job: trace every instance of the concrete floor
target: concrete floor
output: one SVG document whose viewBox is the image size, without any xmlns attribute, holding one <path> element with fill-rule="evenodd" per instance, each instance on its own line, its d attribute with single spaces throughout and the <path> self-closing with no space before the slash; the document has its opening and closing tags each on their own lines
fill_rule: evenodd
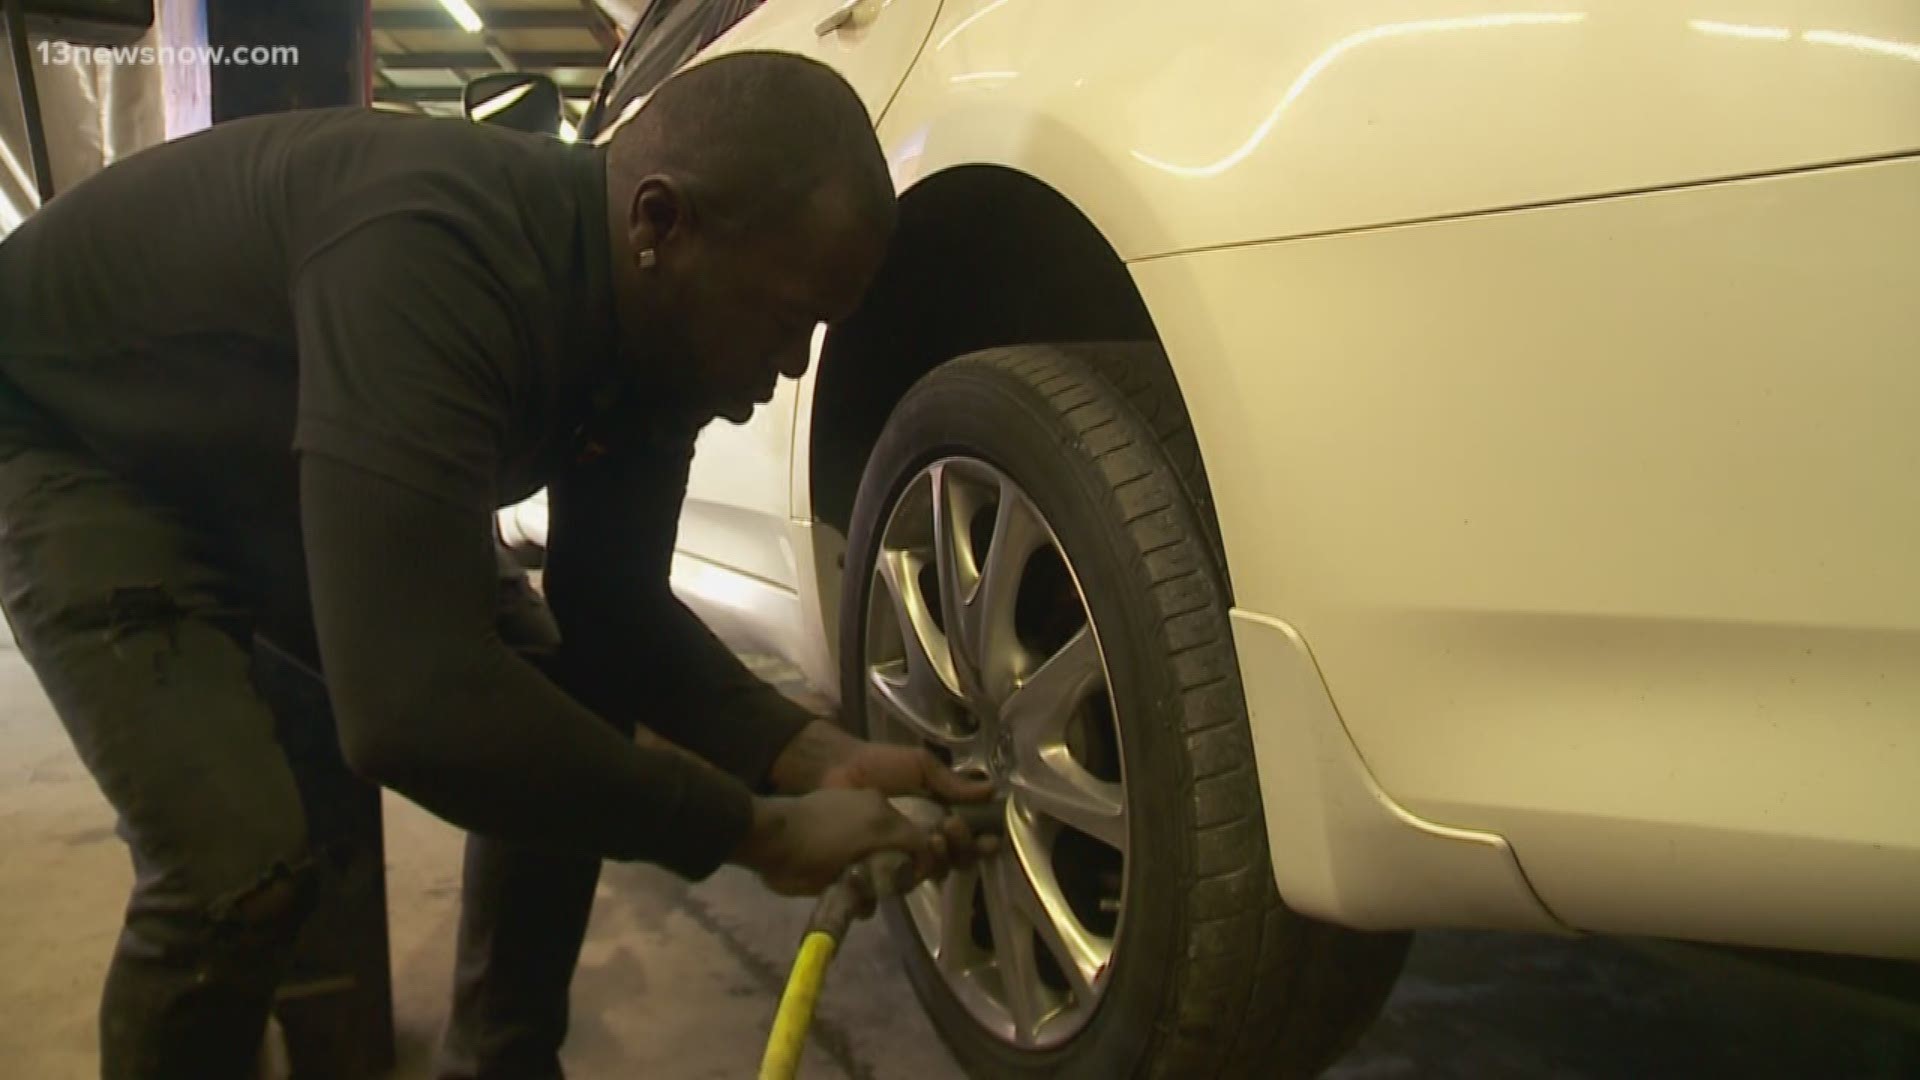
<svg viewBox="0 0 1920 1080">
<path fill-rule="evenodd" d="M 1451 933 L 1422 935 L 1394 998 L 1368 1038 L 1330 1074 L 1340 1080 L 1404 1077 L 1473 1080 L 1738 1077 L 1745 1080 L 1920 1077 L 1916 1029 L 1825 995 L 1715 966 L 1673 965 L 1632 944 Z M 751 1076 L 806 905 L 770 899 L 749 876 L 726 871 L 693 888 L 646 867 L 608 867 L 575 988 L 575 1028 L 566 1056 L 575 1080 Z M 56 1080 L 94 1075 L 94 1003 L 131 875 L 106 807 L 72 752 L 25 665 L 10 649 L 0 651 L 0 1055 L 8 1075 Z M 404 1080 L 421 1078 L 445 1004 L 457 899 L 458 832 L 395 797 L 388 800 L 389 886 L 397 1017 Z M 880 930 L 859 929 L 832 974 L 806 1076 L 942 1080 L 961 1076 L 922 1016 Z"/>
</svg>

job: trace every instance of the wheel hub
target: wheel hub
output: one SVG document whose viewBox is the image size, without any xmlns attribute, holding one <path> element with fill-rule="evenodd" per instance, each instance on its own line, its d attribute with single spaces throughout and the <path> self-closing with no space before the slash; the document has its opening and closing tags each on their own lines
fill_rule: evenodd
<svg viewBox="0 0 1920 1080">
<path fill-rule="evenodd" d="M 1014 769 L 1014 755 L 1013 740 L 1010 731 L 1003 728 L 996 731 L 990 738 L 990 748 L 988 754 L 988 771 L 991 778 L 1002 783 L 1009 780 Z"/>
</svg>

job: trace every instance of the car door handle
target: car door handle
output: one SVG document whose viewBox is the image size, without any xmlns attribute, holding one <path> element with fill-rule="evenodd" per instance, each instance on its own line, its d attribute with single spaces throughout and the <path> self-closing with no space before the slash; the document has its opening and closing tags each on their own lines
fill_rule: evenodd
<svg viewBox="0 0 1920 1080">
<path fill-rule="evenodd" d="M 859 28 L 871 22 L 880 5 L 876 0 L 846 0 L 816 25 L 816 34 L 823 37 L 840 31 Z"/>
</svg>

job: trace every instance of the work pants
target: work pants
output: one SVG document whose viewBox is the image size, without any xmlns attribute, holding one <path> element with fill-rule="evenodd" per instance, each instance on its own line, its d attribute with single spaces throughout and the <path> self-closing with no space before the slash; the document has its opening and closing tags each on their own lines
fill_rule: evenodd
<svg viewBox="0 0 1920 1080">
<path fill-rule="evenodd" d="M 246 538 L 220 537 L 100 463 L 9 387 L 0 383 L 0 606 L 80 756 L 115 810 L 136 874 L 99 1009 L 101 1073 L 111 1080 L 152 1077 L 215 1080 L 253 1075 L 269 1011 L 302 923 L 327 881 L 331 838 L 307 805 L 297 764 L 286 754 L 289 724 L 331 723 L 330 716 L 276 716 L 261 693 L 258 640 L 271 605 L 286 626 L 286 574 L 263 585 L 241 569 Z M 443 1078 L 559 1077 L 558 1051 L 567 1031 L 569 986 L 597 883 L 599 860 L 476 835 L 467 837 L 453 1007 L 437 1069 Z M 558 642 L 551 619 L 520 573 L 502 573 L 502 633 L 536 661 Z"/>
</svg>

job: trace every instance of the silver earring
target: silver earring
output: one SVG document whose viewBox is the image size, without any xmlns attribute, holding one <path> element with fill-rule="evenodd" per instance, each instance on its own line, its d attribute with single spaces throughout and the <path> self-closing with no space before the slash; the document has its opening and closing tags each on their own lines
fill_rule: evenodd
<svg viewBox="0 0 1920 1080">
<path fill-rule="evenodd" d="M 657 255 L 654 249 L 649 248 L 638 252 L 635 259 L 636 265 L 640 270 L 652 270 L 657 264 Z"/>
</svg>

